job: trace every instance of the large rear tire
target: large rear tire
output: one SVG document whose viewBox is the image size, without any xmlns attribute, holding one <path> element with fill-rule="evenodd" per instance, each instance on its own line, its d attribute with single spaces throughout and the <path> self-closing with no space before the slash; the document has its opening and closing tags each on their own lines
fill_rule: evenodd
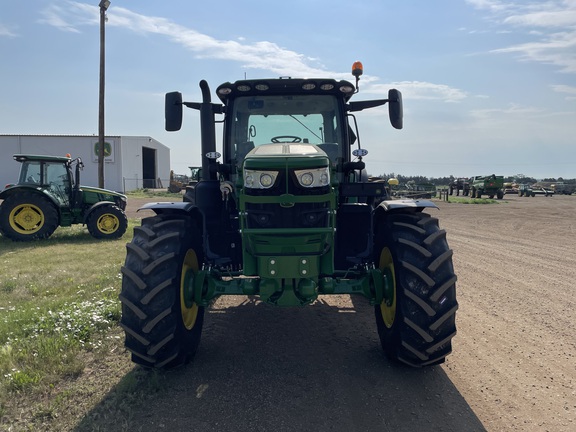
<svg viewBox="0 0 576 432">
<path fill-rule="evenodd" d="M 30 241 L 40 239 L 49 238 L 59 225 L 59 219 L 58 212 L 54 204 L 44 197 L 37 193 L 29 192 L 22 192 L 17 194 L 12 195 L 5 199 L 0 207 L 0 232 L 6 237 L 14 241 Z"/>
<path fill-rule="evenodd" d="M 417 367 L 440 364 L 451 351 L 451 341 L 456 333 L 455 316 L 457 307 L 455 284 L 457 278 L 453 271 L 452 253 L 447 244 L 445 231 L 439 228 L 437 219 L 425 213 L 398 213 L 384 216 L 376 226 L 374 259 L 377 267 L 385 274 L 392 274 L 393 295 L 374 307 L 378 332 L 383 350 L 389 359 Z"/>
<path fill-rule="evenodd" d="M 127 245 L 127 255 L 125 264 L 122 268 L 122 289 L 119 297 L 122 303 L 122 313 L 121 326 L 125 332 L 125 346 L 132 354 L 132 361 L 146 367 L 167 369 L 187 363 L 193 358 L 199 346 L 202 330 L 204 314 L 204 308 L 191 301 L 190 289 L 193 285 L 195 276 L 203 264 L 202 239 L 200 230 L 189 217 L 169 215 L 160 215 L 143 219 L 141 227 L 135 227 L 133 241 Z"/>
</svg>

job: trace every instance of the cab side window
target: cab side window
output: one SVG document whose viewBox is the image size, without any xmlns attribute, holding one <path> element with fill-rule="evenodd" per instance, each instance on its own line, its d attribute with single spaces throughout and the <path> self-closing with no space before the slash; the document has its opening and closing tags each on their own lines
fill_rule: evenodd
<svg viewBox="0 0 576 432">
<path fill-rule="evenodd" d="M 41 166 L 40 162 L 28 162 L 23 164 L 20 178 L 20 183 L 29 184 L 42 184 L 41 173 Z"/>
</svg>

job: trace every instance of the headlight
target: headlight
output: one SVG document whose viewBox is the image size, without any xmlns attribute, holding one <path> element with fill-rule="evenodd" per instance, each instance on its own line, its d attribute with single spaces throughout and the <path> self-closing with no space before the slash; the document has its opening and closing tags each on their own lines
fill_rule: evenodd
<svg viewBox="0 0 576 432">
<path fill-rule="evenodd" d="M 320 168 L 304 170 L 298 170 L 294 171 L 295 174 L 298 181 L 301 186 L 309 188 L 310 187 L 321 187 L 329 185 L 330 181 L 329 167 L 323 167 L 325 168 Z"/>
<path fill-rule="evenodd" d="M 252 170 L 244 169 L 244 183 L 245 187 L 249 188 L 260 189 L 267 189 L 273 186 L 275 182 L 278 175 L 278 171 L 266 171 Z"/>
</svg>

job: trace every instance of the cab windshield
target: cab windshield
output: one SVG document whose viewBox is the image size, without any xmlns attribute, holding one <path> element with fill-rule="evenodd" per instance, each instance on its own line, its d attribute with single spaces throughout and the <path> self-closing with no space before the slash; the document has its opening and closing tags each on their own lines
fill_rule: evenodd
<svg viewBox="0 0 576 432">
<path fill-rule="evenodd" d="M 288 95 L 290 96 L 240 97 L 235 100 L 228 132 L 231 144 L 231 159 L 235 159 L 239 163 L 252 148 L 265 144 L 282 142 L 297 143 L 308 143 L 317 145 L 325 151 L 329 157 L 336 158 L 343 141 L 337 99 L 330 95 Z"/>
</svg>

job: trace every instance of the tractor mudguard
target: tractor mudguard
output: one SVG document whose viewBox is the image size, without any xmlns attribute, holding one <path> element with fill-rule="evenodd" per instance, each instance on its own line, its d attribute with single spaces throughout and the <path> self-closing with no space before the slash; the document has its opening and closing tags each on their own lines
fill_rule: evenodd
<svg viewBox="0 0 576 432">
<path fill-rule="evenodd" d="M 10 196 L 16 194 L 20 194 L 23 192 L 33 192 L 43 196 L 49 199 L 54 205 L 57 209 L 58 213 L 60 213 L 60 208 L 61 204 L 55 199 L 53 195 L 46 190 L 40 187 L 31 185 L 13 185 L 8 187 L 0 192 L 0 200 L 4 200 Z"/>
<path fill-rule="evenodd" d="M 198 208 L 195 204 L 188 202 L 152 202 L 144 205 L 137 210 L 153 210 L 157 214 L 176 213 L 190 213 L 194 210 L 198 210 Z"/>
<path fill-rule="evenodd" d="M 438 208 L 432 201 L 426 200 L 418 200 L 405 199 L 401 200 L 386 200 L 381 202 L 375 210 L 381 209 L 385 211 L 388 211 L 400 209 L 410 209 L 416 211 L 421 211 L 425 208 Z"/>
</svg>

